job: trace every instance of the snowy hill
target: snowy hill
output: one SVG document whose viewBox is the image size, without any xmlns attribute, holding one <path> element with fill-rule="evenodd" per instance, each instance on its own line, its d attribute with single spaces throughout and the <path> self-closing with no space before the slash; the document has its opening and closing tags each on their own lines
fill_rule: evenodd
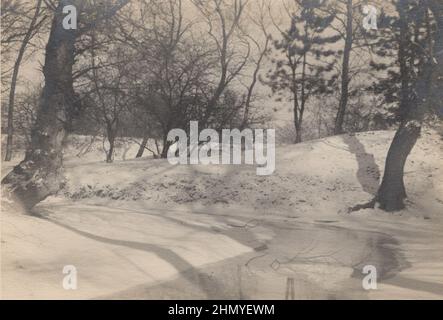
<svg viewBox="0 0 443 320">
<path fill-rule="evenodd" d="M 195 206 L 211 206 L 219 204 L 224 208 L 228 206 L 240 206 L 254 210 L 287 211 L 301 213 L 311 211 L 339 212 L 358 203 L 371 199 L 379 185 L 388 148 L 393 136 L 392 132 L 371 132 L 354 135 L 346 135 L 304 143 L 296 146 L 292 145 L 277 148 L 275 174 L 268 176 L 257 176 L 255 166 L 206 166 L 202 165 L 188 166 L 172 166 L 165 160 L 139 160 L 117 161 L 113 164 L 107 164 L 102 161 L 90 162 L 94 152 L 86 160 L 70 156 L 66 161 L 67 186 L 60 194 L 72 199 L 119 200 L 131 202 L 142 201 L 151 205 L 172 205 L 191 204 Z M 406 168 L 406 181 L 409 191 L 410 201 L 415 202 L 427 197 L 441 168 L 442 152 L 438 134 L 425 133 L 422 139 L 415 149 Z M 435 179 L 421 179 L 432 175 Z M 98 153 L 96 159 L 103 160 Z"/>
<path fill-rule="evenodd" d="M 167 161 L 148 159 L 117 161 L 112 164 L 103 163 L 103 154 L 91 152 L 87 157 L 79 158 L 68 148 L 65 164 L 66 185 L 57 196 L 48 199 L 35 209 L 40 218 L 14 214 L 8 203 L 2 203 L 2 294 L 4 298 L 96 298 L 207 298 L 284 299 L 289 278 L 295 282 L 295 298 L 443 298 L 443 182 L 441 137 L 434 132 L 425 132 L 410 157 L 406 169 L 405 180 L 409 197 L 406 210 L 391 215 L 376 209 L 349 214 L 347 208 L 371 200 L 380 182 L 386 153 L 393 136 L 393 132 L 369 132 L 360 134 L 340 136 L 277 148 L 275 174 L 259 178 L 253 166 L 171 166 Z M 362 268 L 366 265 L 376 265 L 379 278 L 378 290 L 368 291 L 362 289 Z M 62 286 L 64 265 L 77 266 L 79 289 L 66 292 Z"/>
</svg>

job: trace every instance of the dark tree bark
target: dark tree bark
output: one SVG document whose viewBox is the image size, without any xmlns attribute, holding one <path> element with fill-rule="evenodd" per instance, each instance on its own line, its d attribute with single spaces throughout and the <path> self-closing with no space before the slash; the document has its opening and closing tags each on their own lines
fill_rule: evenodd
<svg viewBox="0 0 443 320">
<path fill-rule="evenodd" d="M 164 138 L 162 151 L 160 155 L 161 159 L 167 159 L 168 157 L 169 148 L 174 144 L 170 142 L 165 139 Z"/>
<path fill-rule="evenodd" d="M 293 108 L 294 120 L 293 118 L 295 130 L 296 131 L 295 144 L 301 143 L 302 141 L 302 126 L 303 116 L 300 109 L 297 88 L 296 68 L 295 64 L 291 66 L 292 76 L 292 84 L 293 104 Z M 302 73 L 302 79 L 304 79 L 304 73 Z"/>
<path fill-rule="evenodd" d="M 27 46 L 33 35 L 36 27 L 41 8 L 42 0 L 38 0 L 35 9 L 34 15 L 30 23 L 25 35 L 23 39 L 14 65 L 9 96 L 8 111 L 8 116 L 7 139 L 5 161 L 11 161 L 13 150 L 14 120 L 13 122 L 14 114 L 15 94 L 19 71 L 22 62 Z"/>
<path fill-rule="evenodd" d="M 113 161 L 113 159 L 115 147 L 116 128 L 114 128 L 113 124 L 108 124 L 107 127 L 107 137 L 109 144 L 109 149 L 106 155 L 106 162 L 108 163 L 112 163 Z"/>
<path fill-rule="evenodd" d="M 410 153 L 419 137 L 423 120 L 429 103 L 442 103 L 441 99 L 429 99 L 432 97 L 441 97 L 441 93 L 443 88 L 443 4 L 440 0 L 430 0 L 429 3 L 437 24 L 437 29 L 435 35 L 435 39 L 434 50 L 429 49 L 436 52 L 434 56 L 429 57 L 428 62 L 420 73 L 419 77 L 416 83 L 414 91 L 406 109 L 406 113 L 392 143 L 387 156 L 384 176 L 375 201 L 379 203 L 381 208 L 387 211 L 396 211 L 404 208 L 404 201 L 407 196 L 403 180 L 405 164 Z"/>
<path fill-rule="evenodd" d="M 339 106 L 338 111 L 336 116 L 334 132 L 336 134 L 343 134 L 343 124 L 346 112 L 346 108 L 348 103 L 349 89 L 349 77 L 350 57 L 352 49 L 353 41 L 353 0 L 347 0 L 347 10 L 345 42 L 342 65 L 341 84 L 341 90 Z"/>
<path fill-rule="evenodd" d="M 303 138 L 302 133 L 302 128 L 300 124 L 299 125 L 297 120 L 297 123 L 295 125 L 296 134 L 295 141 L 296 144 L 301 143 Z"/>
<path fill-rule="evenodd" d="M 110 147 L 107 154 L 106 162 L 108 163 L 112 163 L 113 161 L 114 148 L 115 144 L 115 140 L 112 138 L 109 139 Z"/>
<path fill-rule="evenodd" d="M 404 200 L 407 196 L 403 178 L 404 176 L 404 169 L 408 155 L 410 154 L 420 135 L 421 127 L 418 122 L 416 123 L 407 121 L 407 122 L 401 124 L 393 140 L 388 153 L 385 166 L 385 171 L 383 179 L 377 195 L 377 200 L 380 204 L 380 208 L 387 211 L 396 211 L 404 208 Z"/>
<path fill-rule="evenodd" d="M 307 64 L 307 54 L 306 52 L 303 56 L 302 69 L 301 83 L 301 87 L 300 100 L 301 100 L 300 107 L 298 115 L 298 124 L 295 125 L 296 131 L 296 139 L 295 143 L 301 143 L 303 140 L 303 120 L 306 103 L 309 97 L 309 95 L 306 91 L 307 73 L 306 74 Z M 307 25 L 305 25 L 305 33 L 307 36 L 308 32 L 307 29 Z"/>
</svg>

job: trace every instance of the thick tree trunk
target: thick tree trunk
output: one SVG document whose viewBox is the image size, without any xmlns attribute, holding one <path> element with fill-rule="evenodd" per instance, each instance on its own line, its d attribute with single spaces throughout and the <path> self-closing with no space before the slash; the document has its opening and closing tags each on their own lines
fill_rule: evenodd
<svg viewBox="0 0 443 320">
<path fill-rule="evenodd" d="M 163 142 L 163 144 L 162 151 L 160 155 L 161 159 L 167 159 L 168 157 L 169 148 L 173 145 L 172 143 L 165 138 Z"/>
<path fill-rule="evenodd" d="M 64 6 L 74 2 L 65 0 L 60 2 L 55 13 L 48 42 L 46 49 L 45 64 L 43 71 L 45 78 L 45 85 L 40 99 L 36 122 L 31 134 L 31 144 L 26 153 L 25 159 L 8 174 L 2 181 L 11 196 L 16 200 L 20 201 L 23 206 L 29 209 L 50 195 L 58 191 L 63 183 L 62 166 L 62 154 L 63 144 L 66 134 L 65 124 L 69 110 L 73 104 L 74 95 L 72 75 L 75 48 L 76 30 L 65 30 L 62 25 L 63 15 L 62 11 Z"/>
<path fill-rule="evenodd" d="M 32 37 L 33 32 L 39 16 L 42 2 L 42 0 L 38 0 L 36 5 L 35 12 L 30 24 L 21 44 L 17 58 L 14 65 L 12 78 L 10 91 L 9 96 L 8 115 L 7 139 L 5 161 L 11 161 L 12 157 L 13 149 L 14 121 L 13 120 L 14 114 L 15 94 L 19 71 L 27 46 Z"/>
<path fill-rule="evenodd" d="M 140 145 L 138 152 L 136 156 L 136 158 L 141 158 L 143 155 L 149 140 L 148 136 L 145 136 L 143 139 L 141 144 Z"/>
<path fill-rule="evenodd" d="M 115 141 L 113 139 L 109 139 L 110 147 L 107 153 L 106 163 L 111 163 L 113 162 L 113 158 L 115 145 Z"/>
<path fill-rule="evenodd" d="M 296 134 L 295 143 L 297 144 L 302 142 L 302 131 L 301 126 L 302 125 L 299 124 L 295 125 L 296 130 Z"/>
<path fill-rule="evenodd" d="M 293 82 L 293 86 L 292 90 L 293 92 L 293 105 L 294 127 L 296 132 L 295 143 L 295 144 L 303 142 L 302 141 L 302 122 L 301 115 L 299 112 L 299 106 L 297 92 L 295 73 L 295 69 L 294 68 L 292 72 L 293 74 L 292 80 Z"/>
<path fill-rule="evenodd" d="M 334 132 L 336 134 L 343 134 L 343 124 L 346 112 L 347 102 L 348 104 L 349 86 L 349 72 L 350 56 L 352 48 L 353 40 L 353 5 L 352 0 L 347 0 L 347 20 L 345 44 L 343 56 L 342 67 L 341 92 L 339 106 L 338 111 L 336 116 Z"/>
<path fill-rule="evenodd" d="M 396 211 L 404 208 L 404 200 L 407 196 L 403 180 L 404 168 L 406 161 L 420 134 L 422 122 L 429 103 L 437 103 L 441 105 L 441 99 L 434 99 L 441 96 L 443 88 L 443 4 L 439 0 L 431 0 L 429 3 L 435 19 L 437 23 L 434 48 L 436 54 L 428 62 L 421 72 L 415 85 L 415 98 L 411 100 L 406 108 L 407 112 L 403 121 L 395 136 L 388 153 L 383 180 L 375 200 L 379 203 L 381 208 L 387 211 Z"/>
<path fill-rule="evenodd" d="M 408 155 L 409 155 L 419 137 L 421 129 L 421 125 L 417 122 L 412 121 L 405 124 L 402 124 L 396 133 L 388 153 L 385 166 L 385 171 L 381 186 L 380 187 L 378 193 L 377 200 L 380 204 L 380 208 L 387 211 L 396 211 L 404 208 L 404 201 L 407 196 L 403 178 L 404 176 L 404 169 Z"/>
<path fill-rule="evenodd" d="M 169 146 L 167 145 L 163 147 L 160 157 L 162 158 L 160 159 L 167 159 L 168 157 Z"/>
<path fill-rule="evenodd" d="M 296 100 L 294 100 L 293 113 L 294 111 L 294 126 L 296 135 L 295 140 L 295 144 L 303 142 L 302 141 L 302 126 L 300 117 L 298 111 L 298 104 Z"/>
</svg>

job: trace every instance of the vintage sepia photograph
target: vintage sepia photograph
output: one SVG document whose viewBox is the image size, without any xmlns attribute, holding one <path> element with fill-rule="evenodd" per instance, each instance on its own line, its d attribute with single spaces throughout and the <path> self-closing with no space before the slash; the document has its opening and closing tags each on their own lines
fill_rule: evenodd
<svg viewBox="0 0 443 320">
<path fill-rule="evenodd" d="M 0 299 L 5 300 L 138 300 L 170 302 L 162 315 L 173 318 L 233 315 L 276 315 L 282 310 L 272 301 L 295 300 L 443 300 L 443 0 L 1 0 L 1 132 Z M 231 302 L 190 306 L 179 301 L 216 301 Z"/>
</svg>

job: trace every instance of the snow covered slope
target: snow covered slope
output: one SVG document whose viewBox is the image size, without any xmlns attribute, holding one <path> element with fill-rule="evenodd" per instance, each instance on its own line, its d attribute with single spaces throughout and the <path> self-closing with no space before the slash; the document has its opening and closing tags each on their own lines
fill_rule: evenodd
<svg viewBox="0 0 443 320">
<path fill-rule="evenodd" d="M 288 278 L 296 282 L 294 297 L 303 299 L 314 298 L 443 298 L 443 182 L 441 137 L 434 132 L 425 132 L 408 160 L 405 178 L 409 197 L 407 210 L 394 214 L 388 214 L 377 209 L 348 214 L 348 208 L 371 199 L 379 184 L 386 153 L 393 136 L 393 132 L 371 132 L 354 135 L 347 135 L 277 148 L 275 174 L 258 178 L 254 166 L 171 166 L 167 161 L 147 159 L 120 161 L 111 164 L 89 157 L 85 160 L 72 155 L 66 159 L 66 186 L 58 195 L 47 200 L 36 208 L 39 218 L 20 215 L 7 203 L 3 203 L 1 220 L 2 295 L 6 298 L 207 298 L 284 299 Z M 366 265 L 376 265 L 379 278 L 378 290 L 367 291 L 362 288 L 362 268 Z M 64 265 L 74 265 L 78 272 L 78 290 L 63 290 Z"/>
<path fill-rule="evenodd" d="M 219 204 L 223 208 L 231 206 L 243 206 L 252 210 L 293 212 L 299 214 L 304 212 L 323 214 L 336 213 L 372 198 L 379 185 L 387 150 L 392 139 L 393 132 L 370 132 L 351 136 L 347 135 L 277 148 L 275 173 L 270 176 L 256 176 L 255 166 L 172 166 L 165 160 L 142 160 L 118 161 L 113 164 L 107 164 L 102 161 L 82 162 L 73 157 L 68 158 L 66 165 L 67 186 L 61 194 L 73 199 L 91 199 L 98 198 L 128 201 L 141 201 L 154 205 L 172 205 L 191 204 L 195 206 L 211 206 Z M 443 156 L 441 139 L 437 134 L 425 133 L 413 152 L 406 168 L 406 182 L 411 202 L 426 205 L 429 201 L 420 200 L 438 198 L 439 178 Z M 428 194 L 434 190 L 436 194 Z"/>
</svg>

